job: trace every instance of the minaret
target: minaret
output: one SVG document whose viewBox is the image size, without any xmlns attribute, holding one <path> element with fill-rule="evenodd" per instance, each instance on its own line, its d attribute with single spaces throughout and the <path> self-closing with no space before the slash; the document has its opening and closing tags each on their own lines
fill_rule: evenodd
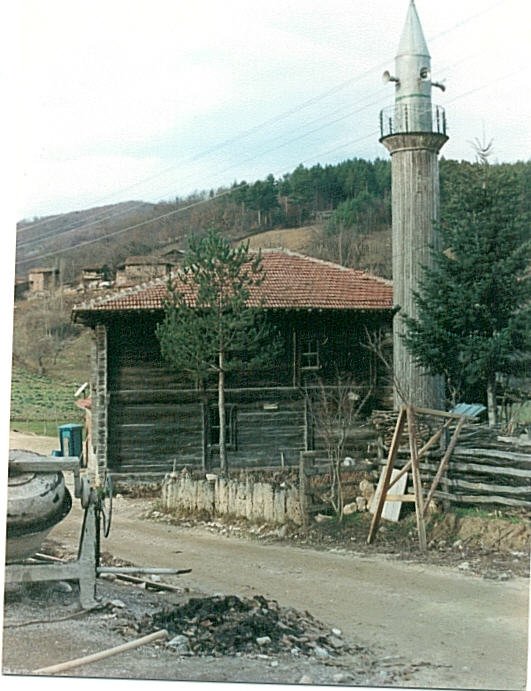
<svg viewBox="0 0 531 691">
<path fill-rule="evenodd" d="M 427 375 L 415 362 L 405 347 L 401 335 L 404 330 L 402 313 L 413 317 L 417 315 L 413 293 L 419 290 L 419 281 L 425 267 L 430 265 L 431 253 L 429 249 L 437 243 L 437 234 L 434 226 L 439 210 L 439 186 L 438 153 L 447 140 L 444 110 L 440 106 L 432 107 L 431 92 L 433 85 L 444 90 L 442 85 L 431 80 L 430 57 L 414 2 L 411 0 L 395 63 L 395 77 L 386 71 L 383 76 L 384 82 L 395 82 L 395 104 L 392 109 L 380 112 L 381 142 L 390 152 L 392 159 L 392 237 L 394 304 L 401 309 L 394 317 L 393 334 L 393 357 L 396 407 L 402 403 L 411 403 L 417 406 L 442 409 L 444 405 L 444 386 L 441 378 Z"/>
</svg>

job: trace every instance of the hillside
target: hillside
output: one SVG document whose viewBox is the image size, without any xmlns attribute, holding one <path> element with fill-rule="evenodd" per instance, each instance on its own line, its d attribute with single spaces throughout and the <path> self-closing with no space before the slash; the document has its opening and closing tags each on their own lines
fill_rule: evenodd
<svg viewBox="0 0 531 691">
<path fill-rule="evenodd" d="M 380 159 L 370 161 L 354 158 L 334 165 L 305 167 L 301 165 L 280 178 L 268 177 L 250 183 L 242 181 L 214 190 L 203 190 L 187 197 L 152 203 L 133 201 L 20 222 L 17 228 L 17 278 L 25 277 L 29 268 L 37 266 L 58 267 L 65 283 L 78 281 L 82 267 L 109 267 L 111 274 L 127 256 L 159 253 L 170 243 L 174 249 L 186 249 L 188 238 L 214 226 L 232 240 L 259 236 L 257 242 L 285 246 L 346 265 L 366 268 L 385 277 L 390 277 L 391 176 L 390 161 Z M 441 159 L 440 163 L 441 183 L 441 209 L 445 206 L 446 189 L 456 184 L 469 163 Z M 513 164 L 492 164 L 514 174 L 523 197 L 527 196 L 531 174 L 531 162 L 518 162 Z M 308 227 L 313 229 L 311 242 Z"/>
<path fill-rule="evenodd" d="M 338 222 L 342 229 L 355 226 L 357 234 L 365 235 L 390 227 L 390 166 L 388 161 L 379 160 L 368 162 L 361 159 L 353 159 L 331 166 L 299 167 L 278 179 L 271 175 L 251 183 L 243 181 L 215 190 L 205 190 L 186 197 L 151 204 L 135 201 L 20 222 L 17 229 L 17 277 L 23 278 L 29 269 L 38 266 L 59 267 L 64 282 L 77 281 L 83 267 L 107 266 L 112 272 L 127 256 L 159 253 L 169 244 L 178 249 L 186 249 L 188 238 L 210 227 L 215 227 L 228 237 L 235 240 L 270 231 L 304 228 L 312 225 L 320 228 L 320 233 L 337 234 Z M 319 251 L 319 238 L 307 248 L 312 252 Z"/>
</svg>

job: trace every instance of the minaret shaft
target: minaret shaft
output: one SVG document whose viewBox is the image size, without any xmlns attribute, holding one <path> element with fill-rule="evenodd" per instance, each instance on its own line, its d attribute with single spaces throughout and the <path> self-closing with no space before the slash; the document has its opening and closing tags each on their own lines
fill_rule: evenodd
<svg viewBox="0 0 531 691">
<path fill-rule="evenodd" d="M 413 292 L 420 290 L 420 281 L 424 272 L 432 263 L 431 247 L 436 245 L 437 237 L 433 224 L 439 214 L 439 192 L 438 151 L 448 138 L 436 133 L 421 133 L 417 134 L 399 134 L 387 137 L 382 141 L 392 156 L 392 220 L 393 288 L 394 304 L 401 307 L 394 319 L 393 332 L 393 371 L 395 383 L 395 406 L 408 401 L 422 407 L 441 409 L 444 403 L 444 391 L 442 379 L 429 376 L 413 360 L 403 341 L 404 326 L 402 317 L 404 313 L 412 317 L 418 317 Z"/>
<path fill-rule="evenodd" d="M 437 246 L 436 222 L 439 215 L 439 186 L 438 153 L 448 138 L 445 133 L 446 123 L 442 109 L 436 110 L 435 132 L 432 119 L 430 58 L 414 3 L 410 3 L 395 65 L 396 77 L 392 78 L 396 83 L 394 114 L 388 118 L 381 114 L 382 137 L 380 141 L 390 152 L 392 160 L 392 227 L 394 304 L 400 309 L 394 317 L 393 332 L 394 398 L 396 407 L 403 403 L 411 403 L 420 407 L 440 409 L 444 407 L 444 383 L 442 378 L 429 375 L 416 363 L 403 342 L 404 325 L 403 316 L 418 317 L 414 294 L 420 291 L 420 282 L 425 270 L 429 270 L 432 260 L 432 248 Z"/>
</svg>

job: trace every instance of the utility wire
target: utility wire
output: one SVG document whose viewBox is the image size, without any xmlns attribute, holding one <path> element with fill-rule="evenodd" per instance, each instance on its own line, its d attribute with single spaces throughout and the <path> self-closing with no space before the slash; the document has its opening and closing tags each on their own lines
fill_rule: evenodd
<svg viewBox="0 0 531 691">
<path fill-rule="evenodd" d="M 183 161 L 172 165 L 153 175 L 143 179 L 127 187 L 101 198 L 95 202 L 97 204 L 159 177 L 174 169 L 178 165 L 194 162 L 237 141 L 249 136 L 298 112 L 332 95 L 377 70 L 388 65 L 390 60 L 386 60 L 362 72 L 295 106 L 211 147 Z M 498 0 L 498 1 L 429 38 L 429 42 L 435 42 L 440 38 L 476 19 L 480 16 L 505 3 L 508 0 Z M 50 222 L 49 217 L 20 228 L 19 233 Z M 111 214 L 108 219 L 120 214 Z M 103 218 L 95 222 L 100 222 L 107 219 Z"/>
<path fill-rule="evenodd" d="M 343 116 L 330 120 L 330 116 L 345 111 L 345 105 L 324 116 L 318 117 L 304 125 L 309 126 L 321 122 L 325 116 L 328 120 L 318 127 L 303 132 L 296 137 L 288 139 L 273 147 L 257 152 L 237 164 L 233 164 L 218 172 L 222 174 L 230 170 L 236 166 L 253 160 L 263 155 L 279 149 L 345 119 L 357 114 L 374 105 L 379 105 L 382 99 L 368 103 L 354 110 L 350 110 Z M 58 232 L 52 229 L 47 233 L 35 238 L 17 243 L 17 250 L 40 244 L 51 237 L 55 239 L 69 233 L 87 229 L 111 218 L 123 215 L 132 209 L 138 208 L 139 203 L 135 202 L 114 214 L 86 223 L 62 230 Z M 447 66 L 440 68 L 444 72 L 450 70 L 459 64 L 474 57 L 478 54 L 471 54 Z M 375 92 L 374 96 L 388 91 L 385 87 Z M 373 95 L 372 93 L 357 102 L 363 102 Z"/>
<path fill-rule="evenodd" d="M 182 212 L 228 195 L 239 189 L 247 187 L 247 183 L 244 183 L 239 186 L 225 190 L 211 198 L 200 200 L 158 216 L 94 238 L 77 243 L 72 247 L 52 251 L 33 257 L 17 261 L 16 265 L 30 261 L 34 261 L 53 256 L 114 237 L 128 231 L 136 229 L 175 215 Z M 333 148 L 315 155 L 301 162 L 303 164 L 315 159 L 325 156 L 369 138 L 378 135 L 379 131 L 376 130 L 361 137 L 343 143 Z M 516 74 L 517 70 L 506 74 L 468 91 L 464 92 L 449 100 L 448 104 L 468 96 L 510 76 Z"/>
</svg>

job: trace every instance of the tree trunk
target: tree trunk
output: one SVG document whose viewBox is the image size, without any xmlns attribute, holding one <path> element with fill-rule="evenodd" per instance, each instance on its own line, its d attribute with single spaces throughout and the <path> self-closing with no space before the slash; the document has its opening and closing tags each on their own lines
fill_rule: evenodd
<svg viewBox="0 0 531 691">
<path fill-rule="evenodd" d="M 218 401 L 219 423 L 219 443 L 220 469 L 221 475 L 225 477 L 228 476 L 228 468 L 226 452 L 226 424 L 225 401 L 224 366 L 224 355 L 223 350 L 220 349 L 218 363 L 219 367 L 218 374 Z"/>
<path fill-rule="evenodd" d="M 487 399 L 488 421 L 489 427 L 494 427 L 497 423 L 497 416 L 496 393 L 496 389 L 495 374 L 489 380 L 487 384 Z"/>
</svg>

